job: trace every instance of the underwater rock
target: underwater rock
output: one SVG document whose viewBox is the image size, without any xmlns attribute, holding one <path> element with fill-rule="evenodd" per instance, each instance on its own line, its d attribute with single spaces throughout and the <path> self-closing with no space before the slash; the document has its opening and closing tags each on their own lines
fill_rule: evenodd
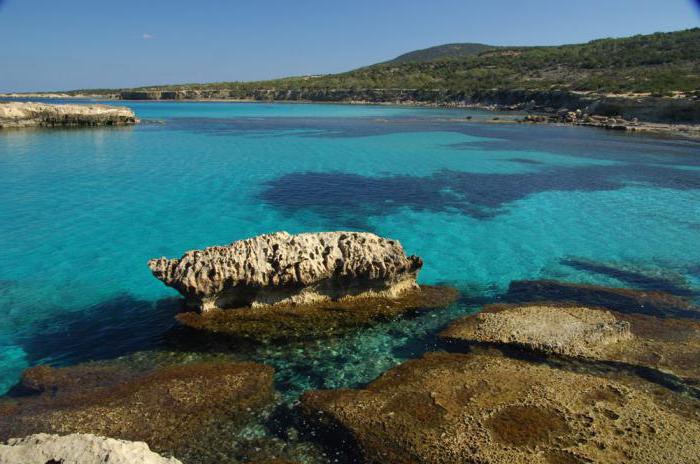
<svg viewBox="0 0 700 464">
<path fill-rule="evenodd" d="M 42 433 L 22 438 L 9 440 L 6 445 L 0 444 L 0 464 L 102 464 L 106 463 L 113 464 L 182 464 L 179 460 L 171 457 L 165 458 L 151 451 L 145 442 L 132 442 L 96 436 L 91 434 L 72 434 L 64 436 L 46 434 Z"/>
<path fill-rule="evenodd" d="M 155 277 L 177 290 L 185 297 L 188 304 L 202 311 L 249 306 L 266 306 L 280 304 L 307 304 L 353 297 L 373 296 L 395 298 L 407 291 L 417 289 L 416 278 L 423 261 L 417 256 L 407 256 L 398 241 L 379 237 L 370 233 L 348 232 L 326 232 L 291 235 L 283 231 L 230 243 L 226 246 L 218 246 L 187 252 L 181 259 L 151 259 L 148 264 Z"/>
<path fill-rule="evenodd" d="M 552 280 L 522 280 L 511 282 L 505 300 L 510 303 L 535 302 L 550 302 L 565 301 L 593 307 L 601 307 L 624 313 L 636 313 L 664 317 L 700 318 L 700 308 L 689 299 L 676 296 L 663 292 L 599 286 L 556 281 Z"/>
<path fill-rule="evenodd" d="M 608 363 L 622 363 L 632 366 L 656 370 L 672 376 L 694 388 L 700 387 L 700 322 L 686 319 L 659 318 L 640 314 L 622 314 L 599 308 L 559 305 L 524 304 L 520 305 L 488 305 L 481 313 L 458 320 L 441 333 L 440 337 L 450 342 L 504 346 L 544 354 Z"/>
<path fill-rule="evenodd" d="M 360 455 L 361 462 L 402 464 L 475 462 L 548 464 L 555 463 L 609 463 L 628 462 L 643 463 L 696 462 L 700 452 L 700 401 L 665 391 L 674 398 L 658 397 L 641 384 L 627 383 L 581 372 L 571 372 L 512 358 L 481 354 L 452 354 L 435 352 L 393 368 L 363 389 L 326 390 L 307 392 L 302 397 L 302 411 L 335 446 L 343 444 Z"/>
<path fill-rule="evenodd" d="M 38 393 L 6 399 L 0 403 L 0 441 L 42 432 L 62 434 L 75 433 L 89 433 L 121 439 L 146 442 L 157 452 L 171 453 L 182 459 L 198 452 L 197 447 L 220 438 L 223 429 L 227 433 L 239 423 L 243 426 L 247 420 L 273 402 L 276 396 L 273 386 L 273 368 L 264 365 L 241 362 L 202 362 L 162 367 L 142 372 L 116 367 L 119 363 L 91 363 L 58 369 L 43 367 L 29 369 L 23 377 L 23 385 L 30 390 Z"/>
<path fill-rule="evenodd" d="M 413 289 L 403 292 L 398 298 L 380 297 L 360 297 L 300 305 L 277 305 L 274 310 L 264 307 L 257 307 L 235 310 L 226 310 L 214 309 L 201 313 L 192 311 L 178 314 L 175 318 L 183 325 L 207 336 L 216 335 L 229 339 L 246 340 L 254 342 L 269 341 L 287 341 L 336 336 L 358 328 L 365 327 L 411 312 L 445 307 L 456 300 L 459 294 L 455 288 L 439 286 L 421 286 L 420 289 Z M 185 337 L 189 338 L 191 334 L 185 333 Z"/>
<path fill-rule="evenodd" d="M 128 108 L 106 105 L 77 105 L 69 104 L 61 105 L 31 102 L 0 102 L 0 128 L 40 126 L 49 127 L 74 126 L 91 126 L 124 125 L 135 124 L 139 122 L 132 110 Z"/>
</svg>

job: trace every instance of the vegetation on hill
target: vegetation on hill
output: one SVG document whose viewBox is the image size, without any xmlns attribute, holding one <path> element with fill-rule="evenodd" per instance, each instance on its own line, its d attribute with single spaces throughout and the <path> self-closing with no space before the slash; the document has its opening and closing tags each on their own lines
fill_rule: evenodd
<svg viewBox="0 0 700 464">
<path fill-rule="evenodd" d="M 172 85 L 145 87 L 134 90 L 229 90 L 244 95 L 248 92 L 266 89 L 280 91 L 309 91 L 327 89 L 347 89 L 354 92 L 369 89 L 409 89 L 428 90 L 443 89 L 453 93 L 466 93 L 494 89 L 589 91 L 604 93 L 650 93 L 660 95 L 669 95 L 674 92 L 694 92 L 700 96 L 700 27 L 682 31 L 641 35 L 625 38 L 595 40 L 584 44 L 529 47 L 493 47 L 477 44 L 452 44 L 409 53 L 390 61 L 339 74 L 295 77 L 267 81 Z"/>
<path fill-rule="evenodd" d="M 444 59 L 464 58 L 478 54 L 497 47 L 489 45 L 474 43 L 454 43 L 452 44 L 447 44 L 414 51 L 403 54 L 394 59 L 387 62 L 395 64 L 399 63 L 418 62 L 426 62 Z"/>
</svg>

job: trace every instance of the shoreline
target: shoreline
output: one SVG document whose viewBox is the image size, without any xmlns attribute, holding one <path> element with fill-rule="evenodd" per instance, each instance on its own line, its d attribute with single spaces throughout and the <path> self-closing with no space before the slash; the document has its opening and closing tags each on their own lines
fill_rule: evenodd
<svg viewBox="0 0 700 464">
<path fill-rule="evenodd" d="M 587 121 L 575 119 L 574 112 L 525 110 L 517 105 L 506 105 L 475 103 L 448 103 L 409 101 L 372 101 L 366 100 L 336 101 L 292 100 L 271 100 L 228 98 L 149 99 L 134 99 L 114 98 L 118 94 L 104 95 L 76 95 L 45 93 L 22 94 L 0 94 L 0 99 L 29 99 L 34 98 L 76 100 L 87 99 L 106 102 L 173 103 L 237 103 L 290 104 L 305 105 L 309 104 L 336 105 L 378 106 L 426 109 L 475 110 L 493 113 L 510 113 L 514 116 L 522 116 L 522 119 L 513 119 L 487 118 L 474 120 L 468 119 L 455 119 L 454 122 L 473 122 L 495 124 L 542 124 L 566 127 L 592 127 L 638 135 L 667 137 L 700 142 L 700 123 L 667 123 L 643 121 L 626 121 L 619 116 L 607 117 L 596 115 Z"/>
</svg>

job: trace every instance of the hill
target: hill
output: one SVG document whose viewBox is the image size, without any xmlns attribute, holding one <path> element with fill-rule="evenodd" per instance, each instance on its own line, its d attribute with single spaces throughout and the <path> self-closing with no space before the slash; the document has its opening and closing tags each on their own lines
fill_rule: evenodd
<svg viewBox="0 0 700 464">
<path fill-rule="evenodd" d="M 385 63 L 391 63 L 426 62 L 452 58 L 463 58 L 476 55 L 482 52 L 496 48 L 495 46 L 476 43 L 455 43 L 451 44 L 441 45 L 414 51 L 403 54 L 394 59 Z"/>
</svg>

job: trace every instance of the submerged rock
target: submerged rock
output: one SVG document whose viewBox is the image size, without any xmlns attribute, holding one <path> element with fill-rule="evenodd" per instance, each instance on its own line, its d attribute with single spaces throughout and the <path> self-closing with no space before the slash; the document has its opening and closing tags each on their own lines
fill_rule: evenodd
<svg viewBox="0 0 700 464">
<path fill-rule="evenodd" d="M 607 463 L 630 462 L 643 463 L 696 462 L 700 452 L 700 401 L 674 394 L 672 401 L 658 395 L 673 394 L 668 391 L 657 394 L 640 383 L 624 383 L 599 376 L 556 369 L 547 365 L 491 355 L 429 353 L 422 358 L 407 362 L 387 372 L 363 390 L 346 389 L 308 392 L 302 396 L 302 408 L 308 418 L 330 436 L 334 446 L 343 445 L 361 455 L 362 463 L 446 463 L 469 462 L 550 464 L 555 463 Z"/>
<path fill-rule="evenodd" d="M 659 318 L 640 314 L 621 314 L 599 308 L 559 305 L 524 304 L 520 305 L 489 305 L 481 313 L 456 321 L 440 334 L 443 339 L 470 344 L 486 344 L 504 346 L 545 354 L 609 363 L 620 363 L 657 370 L 661 373 L 670 374 L 693 387 L 700 387 L 700 322 L 684 319 Z"/>
<path fill-rule="evenodd" d="M 22 438 L 9 440 L 6 445 L 0 444 L 0 464 L 92 464 L 182 464 L 179 460 L 172 458 L 165 458 L 151 451 L 145 442 L 132 442 L 96 436 L 91 434 L 72 434 L 64 436 L 46 434 L 42 433 Z"/>
<path fill-rule="evenodd" d="M 155 451 L 171 453 L 183 459 L 201 452 L 207 453 L 211 443 L 222 439 L 220 435 L 231 433 L 272 402 L 276 395 L 273 386 L 273 368 L 259 364 L 227 362 L 204 362 L 163 367 L 143 372 L 133 371 L 126 367 L 118 368 L 116 363 L 91 363 L 58 369 L 43 367 L 29 369 L 22 379 L 27 392 L 39 392 L 0 402 L 0 441 L 41 432 L 64 434 L 73 433 L 89 433 L 121 439 L 147 442 Z"/>
<path fill-rule="evenodd" d="M 624 313 L 634 313 L 651 315 L 661 317 L 700 318 L 700 308 L 689 299 L 663 292 L 580 284 L 550 280 L 524 280 L 511 282 L 505 300 L 511 303 L 534 302 L 547 302 L 566 301 L 586 306 L 601 307 Z"/>
<path fill-rule="evenodd" d="M 132 110 L 128 108 L 106 105 L 75 105 L 71 104 L 61 105 L 30 102 L 0 102 L 0 128 L 42 126 L 56 127 L 61 126 L 90 126 L 123 125 L 135 124 L 139 122 Z"/>
<path fill-rule="evenodd" d="M 256 342 L 265 341 L 286 341 L 335 336 L 359 328 L 386 321 L 408 312 L 445 307 L 457 299 L 458 290 L 448 287 L 421 286 L 420 289 L 413 289 L 402 293 L 398 298 L 380 297 L 360 297 L 302 305 L 277 305 L 274 310 L 264 307 L 258 307 L 235 310 L 223 310 L 215 309 L 204 312 L 186 312 L 178 314 L 176 318 L 182 324 L 200 333 L 219 335 L 229 339 L 238 339 Z"/>
<path fill-rule="evenodd" d="M 203 311 L 248 306 L 264 306 L 284 304 L 307 304 L 353 297 L 373 296 L 395 298 L 407 291 L 417 289 L 416 278 L 423 261 L 414 255 L 407 257 L 399 241 L 379 237 L 370 233 L 348 232 L 328 232 L 291 235 L 285 231 L 234 242 L 227 246 L 218 246 L 187 252 L 181 259 L 152 259 L 148 264 L 155 277 L 179 291 L 185 298 L 189 305 Z"/>
</svg>

